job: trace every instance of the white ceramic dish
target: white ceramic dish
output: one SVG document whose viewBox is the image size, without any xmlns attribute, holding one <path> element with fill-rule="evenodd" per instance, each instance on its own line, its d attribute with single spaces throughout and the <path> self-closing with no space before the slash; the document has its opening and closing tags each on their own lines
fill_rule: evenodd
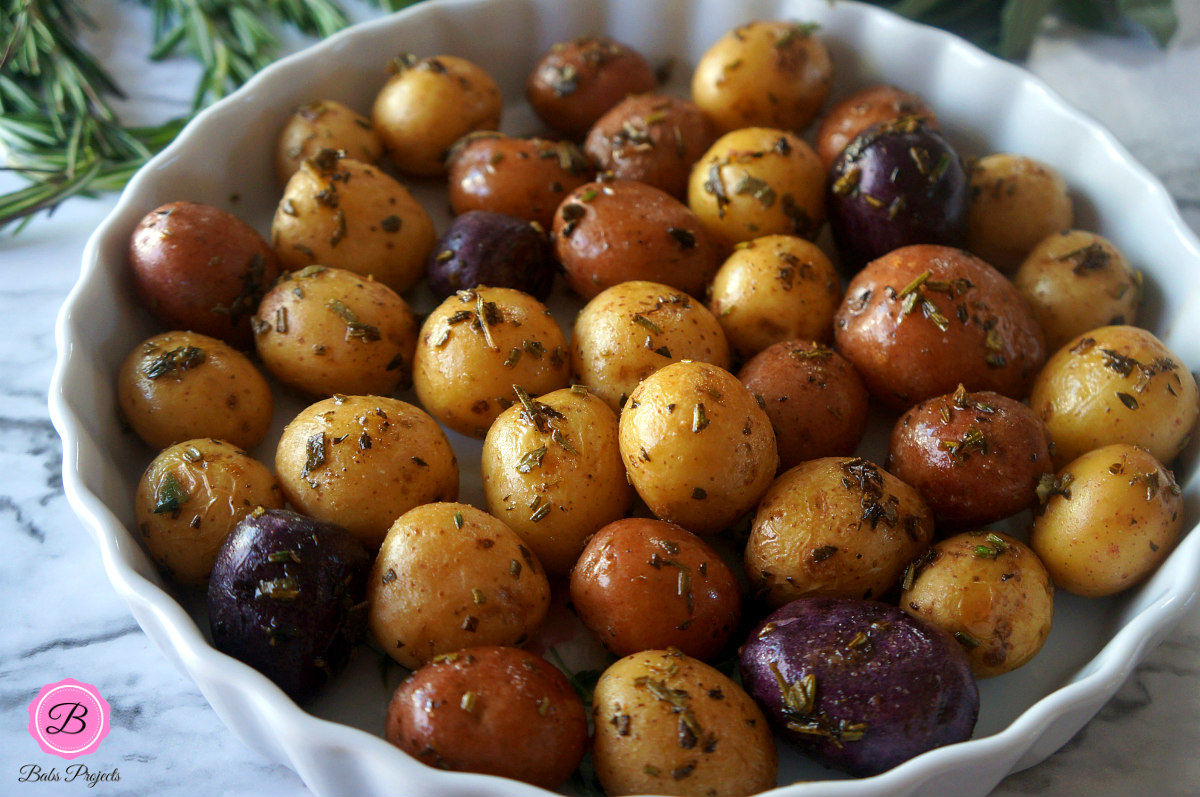
<svg viewBox="0 0 1200 797">
<path fill-rule="evenodd" d="M 400 14 L 352 29 L 267 69 L 239 92 L 202 114 L 170 148 L 139 173 L 87 246 L 80 280 L 61 312 L 57 329 L 59 359 L 50 395 L 52 417 L 64 441 L 64 483 L 69 500 L 97 541 L 107 573 L 140 625 L 170 659 L 195 681 L 222 718 L 239 737 L 268 757 L 291 766 L 316 794 L 513 795 L 539 792 L 515 781 L 429 769 L 396 750 L 380 737 L 386 698 L 400 671 L 380 675 L 368 650 L 314 705 L 302 710 L 261 675 L 210 647 L 201 601 L 166 585 L 131 535 L 134 482 L 153 454 L 119 428 L 114 382 L 120 360 L 139 341 L 157 329 L 131 299 L 124 256 L 129 233 L 142 215 L 168 200 L 187 199 L 226 207 L 265 231 L 279 196 L 270 156 L 276 129 L 296 105 L 325 96 L 365 110 L 384 78 L 382 65 L 396 52 L 450 53 L 472 58 L 496 76 L 509 102 L 504 128 L 528 134 L 537 128 L 519 97 L 532 60 L 552 43 L 586 32 L 605 32 L 661 62 L 674 58 L 673 90 L 681 94 L 697 57 L 728 28 L 757 17 L 817 21 L 837 63 L 835 97 L 866 83 L 886 80 L 925 96 L 964 155 L 995 151 L 1023 152 L 1052 164 L 1066 177 L 1076 199 L 1079 226 L 1095 230 L 1116 243 L 1147 276 L 1146 323 L 1192 368 L 1200 367 L 1200 245 L 1181 220 L 1165 191 L 1112 137 L 1028 74 L 937 30 L 917 26 L 869 5 L 813 0 L 431 0 Z M 853 780 L 831 774 L 785 751 L 777 795 L 984 795 L 1009 772 L 1033 765 L 1055 752 L 1110 698 L 1143 656 L 1175 625 L 1197 593 L 1200 576 L 1200 533 L 1190 532 L 1154 577 L 1135 592 L 1110 600 L 1084 601 L 1060 594 L 1054 631 L 1042 653 L 1025 669 L 982 683 L 982 712 L 974 740 L 926 754 L 873 779 Z M 1200 482 L 1196 474 L 1197 445 L 1192 445 L 1175 466 L 1191 518 L 1200 517 Z M 479 505 L 477 442 L 455 437 L 463 467 L 463 499 Z M 415 186 L 442 226 L 447 221 L 437 185 Z M 270 462 L 271 447 L 255 452 Z"/>
</svg>

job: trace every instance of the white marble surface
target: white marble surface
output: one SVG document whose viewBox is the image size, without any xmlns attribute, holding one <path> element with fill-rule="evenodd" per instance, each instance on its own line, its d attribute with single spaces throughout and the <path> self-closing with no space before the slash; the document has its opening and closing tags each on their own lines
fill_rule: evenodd
<svg viewBox="0 0 1200 797">
<path fill-rule="evenodd" d="M 86 238 L 116 201 L 109 198 L 71 201 L 51 217 L 39 218 L 17 237 L 0 237 L 0 315 L 10 333 L 0 337 L 0 451 L 0 601 L 6 612 L 0 630 L 0 794 L 72 794 L 90 791 L 85 781 L 65 782 L 65 762 L 40 752 L 26 731 L 26 706 L 43 684 L 71 677 L 95 684 L 113 707 L 113 731 L 96 754 L 80 760 L 94 772 L 118 771 L 119 781 L 96 784 L 95 793 L 142 795 L 305 795 L 309 792 L 294 773 L 257 755 L 223 726 L 194 685 L 174 670 L 142 633 L 106 579 L 91 540 L 62 495 L 62 448 L 47 415 L 46 397 L 55 355 L 53 328 L 56 312 L 75 280 Z M 1176 0 L 1184 22 L 1182 33 L 1165 54 L 1142 39 L 1115 39 L 1055 28 L 1040 39 L 1028 65 L 1068 100 L 1105 123 L 1139 160 L 1164 181 L 1192 228 L 1200 231 L 1200 2 Z M 1200 786 L 1200 604 L 1168 639 L 1147 657 L 1112 701 L 1073 739 L 1048 761 L 1003 780 L 994 797 L 1022 795 L 1198 795 Z M 171 65 L 145 70 L 147 13 L 134 4 L 98 0 L 87 5 L 99 26 L 87 39 L 132 95 L 123 107 L 131 120 L 153 121 L 180 110 L 179 98 L 187 96 L 189 68 Z M 46 783 L 21 782 L 21 767 L 30 764 L 57 769 L 64 780 Z M 361 5 L 350 6 L 357 19 L 378 13 Z M 19 184 L 0 172 L 0 189 Z"/>
</svg>

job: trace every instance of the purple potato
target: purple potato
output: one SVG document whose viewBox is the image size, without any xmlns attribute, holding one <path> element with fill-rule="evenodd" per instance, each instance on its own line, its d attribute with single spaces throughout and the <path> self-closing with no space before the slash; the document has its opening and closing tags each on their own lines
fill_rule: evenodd
<svg viewBox="0 0 1200 797">
<path fill-rule="evenodd" d="M 308 699 L 346 665 L 364 627 L 366 584 L 372 561 L 361 543 L 343 528 L 286 510 L 267 510 L 243 519 L 225 540 L 214 565 L 207 594 L 211 634 L 216 648 L 258 669 L 298 702 Z"/>
<path fill-rule="evenodd" d="M 512 288 L 529 294 L 544 302 L 550 294 L 559 267 L 546 234 L 540 226 L 514 216 L 489 211 L 471 210 L 456 217 L 433 250 L 428 265 L 428 277 L 431 288 L 439 298 L 445 298 L 460 290 L 466 290 L 481 286 Z"/>
<path fill-rule="evenodd" d="M 829 173 L 827 188 L 828 216 L 834 240 L 840 254 L 843 271 L 850 276 L 872 260 L 902 246 L 927 243 L 960 246 L 965 242 L 969 193 L 969 175 L 958 153 L 937 130 L 927 125 L 919 116 L 909 116 L 876 124 L 854 138 L 835 159 Z"/>
<path fill-rule="evenodd" d="M 754 629 L 740 652 L 741 682 L 783 736 L 809 756 L 829 767 L 858 776 L 876 775 L 933 748 L 970 739 L 979 712 L 979 695 L 967 656 L 958 642 L 944 631 L 887 603 L 854 599 L 802 598 L 783 606 Z"/>
</svg>

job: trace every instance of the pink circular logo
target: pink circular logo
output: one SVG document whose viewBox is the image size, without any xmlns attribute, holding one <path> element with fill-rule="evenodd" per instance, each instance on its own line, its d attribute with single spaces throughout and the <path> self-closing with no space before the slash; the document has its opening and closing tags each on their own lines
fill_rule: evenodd
<svg viewBox="0 0 1200 797">
<path fill-rule="evenodd" d="M 94 686 L 69 679 L 44 686 L 29 707 L 29 731 L 44 752 L 67 759 L 71 759 L 94 752 L 109 731 L 110 706 Z"/>
</svg>

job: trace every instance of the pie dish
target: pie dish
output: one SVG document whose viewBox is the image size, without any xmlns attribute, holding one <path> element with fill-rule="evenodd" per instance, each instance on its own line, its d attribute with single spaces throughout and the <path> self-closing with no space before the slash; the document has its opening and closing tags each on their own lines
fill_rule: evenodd
<svg viewBox="0 0 1200 797">
<path fill-rule="evenodd" d="M 999 60 L 944 32 L 912 23 L 876 7 L 840 0 L 433 0 L 338 34 L 263 71 L 242 89 L 204 112 L 132 180 L 117 206 L 88 241 L 81 276 L 57 319 L 58 362 L 50 393 L 51 414 L 64 444 L 64 486 L 74 510 L 95 538 L 108 576 L 142 628 L 173 663 L 193 679 L 231 731 L 264 755 L 292 767 L 316 794 L 445 794 L 506 795 L 542 793 L 532 787 L 499 778 L 434 770 L 406 756 L 381 738 L 388 687 L 380 682 L 377 658 L 367 649 L 311 706 L 299 707 L 262 675 L 211 647 L 201 597 L 166 584 L 132 534 L 135 481 L 153 454 L 117 423 L 115 380 L 119 364 L 133 345 L 159 329 L 135 303 L 126 271 L 128 235 L 146 211 L 181 198 L 225 207 L 266 233 L 279 195 L 272 158 L 276 130 L 296 106 L 316 98 L 333 98 L 364 111 L 384 79 L 387 59 L 402 51 L 456 54 L 473 60 L 494 75 L 506 98 L 504 129 L 525 134 L 537 130 L 536 120 L 521 99 L 524 79 L 535 58 L 556 42 L 585 33 L 605 33 L 642 51 L 655 63 L 674 65 L 667 89 L 683 95 L 691 67 L 712 41 L 742 21 L 773 18 L 817 23 L 837 65 L 833 100 L 867 83 L 888 81 L 920 95 L 936 110 L 946 132 L 965 155 L 1001 151 L 1024 153 L 1051 164 L 1064 176 L 1076 200 L 1077 225 L 1112 240 L 1147 277 L 1142 321 L 1188 364 L 1200 368 L 1200 247 L 1161 185 L 1108 133 L 1021 68 Z M 1042 762 L 1076 733 L 1115 692 L 1137 664 L 1180 620 L 1200 586 L 1200 534 L 1190 531 L 1152 578 L 1133 591 L 1112 599 L 1085 600 L 1062 594 L 1056 604 L 1055 630 L 1036 660 L 1016 672 L 981 682 L 982 710 L 973 740 L 933 751 L 875 777 L 855 781 L 830 773 L 782 748 L 778 796 L 986 794 L 1008 773 Z M 452 435 L 462 468 L 460 500 L 481 506 L 479 442 Z M 1200 506 L 1194 442 L 1173 465 L 1193 520 Z M 439 184 L 418 180 L 412 187 L 443 229 L 448 220 Z M 582 654 L 566 633 L 557 650 L 569 665 Z M 288 415 L 283 404 L 272 441 Z M 252 452 L 269 463 L 272 448 Z M 384 672 L 393 686 L 401 672 Z"/>
</svg>

